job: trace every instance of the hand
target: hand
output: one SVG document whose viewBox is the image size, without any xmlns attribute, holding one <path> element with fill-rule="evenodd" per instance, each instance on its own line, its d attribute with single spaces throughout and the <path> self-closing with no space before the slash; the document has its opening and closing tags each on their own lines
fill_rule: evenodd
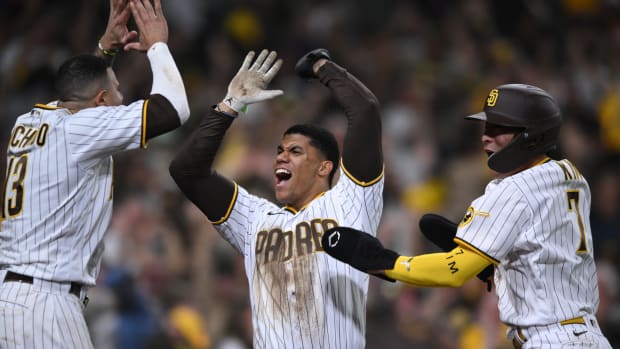
<svg viewBox="0 0 620 349">
<path fill-rule="evenodd" d="M 154 43 L 159 42 L 167 43 L 168 39 L 168 29 L 167 22 L 164 16 L 161 5 L 161 0 L 154 0 L 152 6 L 150 0 L 130 0 L 129 5 L 140 34 L 139 41 L 126 44 L 124 47 L 125 50 L 132 50 L 145 51 L 149 49 Z"/>
<path fill-rule="evenodd" d="M 123 48 L 128 43 L 136 39 L 138 35 L 136 31 L 129 31 L 127 27 L 127 23 L 130 13 L 130 9 L 125 0 L 110 0 L 110 12 L 106 30 L 100 40 L 101 46 L 108 51 L 109 49 L 116 50 Z"/>
<path fill-rule="evenodd" d="M 421 231 L 424 236 L 445 252 L 450 251 L 458 246 L 454 241 L 458 227 L 457 224 L 440 215 L 432 214 L 424 214 L 419 221 L 419 226 Z M 487 284 L 487 290 L 490 291 L 491 287 L 492 278 L 494 270 L 494 266 L 491 264 L 477 275 L 479 279 Z"/>
<path fill-rule="evenodd" d="M 322 48 L 318 48 L 307 53 L 297 61 L 295 68 L 295 71 L 301 78 L 310 80 L 317 78 L 316 73 L 319 67 L 327 61 L 331 60 L 330 54 L 328 50 Z"/>
<path fill-rule="evenodd" d="M 395 263 L 399 256 L 396 252 L 384 248 L 380 241 L 371 235 L 362 231 L 347 227 L 336 227 L 327 230 L 324 234 L 321 241 L 323 249 L 331 256 L 343 262 L 348 264 L 361 271 L 375 275 L 389 281 L 394 281 L 383 274 L 384 270 L 393 269 Z"/>
<path fill-rule="evenodd" d="M 268 84 L 275 76 L 283 64 L 281 59 L 275 60 L 277 56 L 275 51 L 262 50 L 257 59 L 251 64 L 255 54 L 252 50 L 247 54 L 241 67 L 229 84 L 227 94 L 223 101 L 224 104 L 236 112 L 244 111 L 247 105 L 270 99 L 283 94 L 283 90 L 266 90 Z"/>
</svg>

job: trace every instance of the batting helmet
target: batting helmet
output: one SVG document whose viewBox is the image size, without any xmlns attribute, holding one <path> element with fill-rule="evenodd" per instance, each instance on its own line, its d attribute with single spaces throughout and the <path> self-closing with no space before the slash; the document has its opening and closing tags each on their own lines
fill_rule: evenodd
<svg viewBox="0 0 620 349">
<path fill-rule="evenodd" d="M 485 101 L 483 112 L 464 117 L 473 120 L 481 120 L 491 124 L 521 129 L 509 144 L 499 151 L 491 155 L 488 160 L 488 167 L 500 173 L 510 172 L 538 156 L 555 149 L 558 139 L 561 120 L 561 112 L 554 98 L 542 89 L 534 86 L 522 84 L 508 84 L 499 86 L 491 90 Z"/>
</svg>

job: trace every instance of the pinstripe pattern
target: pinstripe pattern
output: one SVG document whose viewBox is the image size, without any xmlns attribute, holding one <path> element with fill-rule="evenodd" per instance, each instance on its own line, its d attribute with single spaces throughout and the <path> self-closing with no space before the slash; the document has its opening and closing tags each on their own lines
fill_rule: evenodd
<svg viewBox="0 0 620 349">
<path fill-rule="evenodd" d="M 568 160 L 547 162 L 503 179 L 494 180 L 487 185 L 484 195 L 474 200 L 469 211 L 472 215 L 472 219 L 464 219 L 457 232 L 457 242 L 463 241 L 498 262 L 495 277 L 501 320 L 506 324 L 523 327 L 552 324 L 579 316 L 595 314 L 599 303 L 596 270 L 593 255 L 592 237 L 589 221 L 591 194 L 586 180 Z M 585 243 L 585 251 L 580 250 L 581 243 Z"/>
<path fill-rule="evenodd" d="M 57 348 L 93 348 L 82 311 L 83 309 L 79 299 L 68 292 L 69 284 L 39 282 L 35 280 L 35 284 L 31 285 L 19 282 L 6 282 L 0 284 L 0 347 L 4 349 Z M 4 280 L 4 271 L 0 275 Z"/>
<path fill-rule="evenodd" d="M 36 106 L 31 112 L 18 117 L 8 149 L 6 195 L 2 200 L 5 219 L 0 234 L 0 268 L 35 277 L 35 286 L 44 279 L 55 283 L 71 281 L 94 286 L 103 250 L 102 240 L 110 221 L 112 210 L 112 153 L 137 148 L 141 145 L 142 109 L 143 101 L 138 101 L 127 106 L 87 108 L 72 115 L 67 109 L 56 108 L 54 103 Z M 4 333 L 17 340 L 22 336 L 41 343 L 29 344 L 25 342 L 25 347 L 40 348 L 54 343 L 54 348 L 89 348 L 90 341 L 79 305 L 79 300 L 65 289 L 53 294 L 14 282 L 1 283 L 0 302 L 27 305 L 1 309 L 0 314 L 5 321 Z M 0 348 L 8 346 L 6 336 L 0 336 Z M 14 327 L 15 334 L 7 327 L 16 321 L 24 323 Z"/>
<path fill-rule="evenodd" d="M 245 189 L 240 187 L 232 212 L 226 221 L 216 227 L 220 234 L 244 255 L 246 274 L 249 280 L 253 318 L 255 348 L 363 348 L 365 344 L 365 318 L 368 275 L 336 260 L 321 251 L 320 241 L 323 231 L 336 224 L 350 226 L 370 232 L 376 232 L 382 212 L 383 177 L 372 186 L 360 186 L 344 174 L 341 167 L 340 181 L 333 188 L 311 202 L 307 207 L 296 213 L 250 194 Z"/>
</svg>

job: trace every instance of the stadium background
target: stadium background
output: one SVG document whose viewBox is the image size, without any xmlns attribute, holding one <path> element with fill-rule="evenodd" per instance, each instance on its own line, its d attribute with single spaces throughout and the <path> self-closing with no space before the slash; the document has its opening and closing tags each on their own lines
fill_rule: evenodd
<svg viewBox="0 0 620 349">
<path fill-rule="evenodd" d="M 385 207 L 379 237 L 389 246 L 405 254 L 433 250 L 417 231 L 417 219 L 425 212 L 436 212 L 458 221 L 471 200 L 480 194 L 489 178 L 479 146 L 479 127 L 463 121 L 462 116 L 478 111 L 489 88 L 514 81 L 538 85 L 557 97 L 565 116 L 560 151 L 577 165 L 589 180 L 593 194 L 592 223 L 600 284 L 601 301 L 598 317 L 613 346 L 620 346 L 619 258 L 620 236 L 620 0 L 491 1 L 412 1 L 382 0 L 312 1 L 162 0 L 170 31 L 169 44 L 186 83 L 192 114 L 190 121 L 179 130 L 150 142 L 147 151 L 134 151 L 116 157 L 115 212 L 108 237 L 99 286 L 92 290 L 86 316 L 97 348 L 250 348 L 251 330 L 247 285 L 240 257 L 216 234 L 203 215 L 178 192 L 166 169 L 176 148 L 196 125 L 204 111 L 225 95 L 226 87 L 248 50 L 273 49 L 284 59 L 284 67 L 270 86 L 285 90 L 285 95 L 270 103 L 254 106 L 232 126 L 218 160 L 220 170 L 256 192 L 271 198 L 271 162 L 282 131 L 293 122 L 316 120 L 342 136 L 344 118 L 320 85 L 303 82 L 293 75 L 293 65 L 304 52 L 320 46 L 330 50 L 334 59 L 354 73 L 376 93 L 383 107 L 386 172 Z M 72 54 L 92 52 L 106 25 L 108 0 L 0 0 L 0 144 L 3 155 L 14 119 L 35 103 L 53 100 L 52 77 L 59 64 Z M 496 299 L 476 278 L 461 289 L 417 289 L 371 279 L 367 315 L 367 348 L 509 348 L 497 319 Z M 148 96 L 151 77 L 146 56 L 130 52 L 119 57 L 114 65 L 126 102 Z M 4 175 L 6 164 L 2 160 L 0 170 Z"/>
</svg>

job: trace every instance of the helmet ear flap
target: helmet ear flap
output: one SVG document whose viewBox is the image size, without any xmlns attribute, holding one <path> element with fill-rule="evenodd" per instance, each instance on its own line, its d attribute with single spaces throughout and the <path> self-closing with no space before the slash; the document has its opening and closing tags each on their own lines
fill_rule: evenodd
<svg viewBox="0 0 620 349">
<path fill-rule="evenodd" d="M 530 137 L 530 135 L 528 132 L 524 132 L 523 135 L 523 142 L 521 145 L 521 149 L 527 151 L 532 151 L 536 149 L 537 145 L 544 141 L 544 134 L 540 134 L 534 137 Z"/>
</svg>

